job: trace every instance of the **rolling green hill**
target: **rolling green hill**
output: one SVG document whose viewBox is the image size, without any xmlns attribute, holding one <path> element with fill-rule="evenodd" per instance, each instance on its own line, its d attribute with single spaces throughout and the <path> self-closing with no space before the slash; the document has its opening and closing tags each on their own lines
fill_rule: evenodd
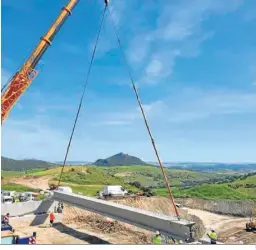
<svg viewBox="0 0 256 250">
<path fill-rule="evenodd" d="M 51 163 L 39 160 L 30 159 L 26 160 L 15 160 L 4 157 L 1 157 L 1 170 L 12 171 L 22 171 L 39 168 L 51 168 L 56 167 L 56 165 Z"/>
<path fill-rule="evenodd" d="M 188 188 L 173 188 L 173 192 L 175 197 L 180 198 L 188 198 L 193 197 L 205 199 L 232 199 L 245 200 L 247 199 L 256 200 L 256 173 L 251 173 L 240 177 L 236 180 L 232 182 L 228 183 L 220 184 L 205 184 Z M 157 195 L 164 196 L 168 196 L 168 193 L 165 187 L 161 189 L 154 189 Z"/>
<path fill-rule="evenodd" d="M 161 171 L 158 167 L 141 165 L 134 165 L 130 166 L 114 166 L 110 167 L 88 166 L 66 166 L 62 176 L 61 185 L 70 186 L 75 193 L 79 192 L 83 194 L 95 196 L 98 191 L 102 190 L 104 185 L 122 185 L 128 190 L 135 192 L 142 188 L 149 188 L 153 190 L 156 195 L 163 196 L 168 195 L 163 179 Z M 166 169 L 165 170 L 174 193 L 174 197 L 195 197 L 205 199 L 256 199 L 256 173 L 248 173 L 247 175 L 233 176 L 213 173 L 188 170 L 174 169 Z M 25 172 L 13 171 L 3 171 L 1 172 L 8 185 L 11 185 L 11 178 L 24 175 L 37 178 L 49 176 L 49 183 L 56 183 L 59 179 L 61 168 L 42 169 L 32 169 Z"/>
<path fill-rule="evenodd" d="M 135 165 L 133 166 L 122 166 L 107 168 L 103 168 L 105 173 L 110 176 L 114 176 L 123 178 L 127 182 L 132 182 L 136 181 L 140 182 L 143 186 L 160 187 L 165 187 L 162 175 L 160 168 L 151 166 L 141 166 Z M 165 171 L 167 175 L 171 185 L 174 186 L 186 185 L 186 183 L 201 182 L 209 182 L 214 179 L 218 178 L 221 179 L 225 177 L 225 175 L 221 175 L 212 173 L 207 173 L 196 171 L 189 170 L 171 169 L 166 168 Z"/>
</svg>

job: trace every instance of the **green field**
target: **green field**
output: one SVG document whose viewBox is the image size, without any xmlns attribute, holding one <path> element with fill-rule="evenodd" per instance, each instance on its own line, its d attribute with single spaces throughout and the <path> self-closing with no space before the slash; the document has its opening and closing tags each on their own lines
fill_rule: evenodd
<svg viewBox="0 0 256 250">
<path fill-rule="evenodd" d="M 97 192 L 103 190 L 104 185 L 120 185 L 124 187 L 129 191 L 136 192 L 141 191 L 128 183 L 139 182 L 142 187 L 150 186 L 156 195 L 161 196 L 168 196 L 160 168 L 149 166 L 123 166 L 111 167 L 81 166 L 66 166 L 64 170 L 61 181 L 61 185 L 70 186 L 75 193 L 81 193 L 90 196 L 96 196 Z M 196 171 L 172 169 L 165 169 L 175 197 L 184 197 L 182 198 L 195 197 L 205 199 L 252 199 L 256 200 L 256 175 L 231 178 L 224 174 L 209 173 Z M 50 183 L 56 183 L 60 178 L 61 167 L 50 169 L 33 169 L 25 172 L 27 176 L 33 176 L 37 177 L 50 176 Z M 35 189 L 28 188 L 11 183 L 2 185 L 2 189 L 21 191 L 35 191 Z M 24 172 L 10 171 L 1 171 L 2 176 L 7 180 L 14 177 L 24 176 Z M 185 188 L 186 183 L 192 183 L 189 188 Z M 221 179 L 224 183 L 220 184 L 215 184 Z"/>
<path fill-rule="evenodd" d="M 109 175 L 123 177 L 125 181 L 130 182 L 138 181 L 144 186 L 150 186 L 148 185 L 155 186 L 164 185 L 161 169 L 157 167 L 145 166 L 118 166 L 120 167 L 101 168 Z M 182 182 L 191 181 L 205 181 L 209 180 L 213 178 L 221 177 L 222 176 L 214 173 L 209 173 L 194 171 L 186 170 L 170 169 L 166 168 L 165 171 L 170 182 L 171 186 L 180 186 Z"/>
<path fill-rule="evenodd" d="M 1 176 L 5 178 L 3 179 L 7 179 L 16 177 L 20 177 L 28 175 L 36 175 L 36 173 L 40 173 L 41 171 L 42 175 L 44 171 L 41 170 L 43 169 L 31 169 L 33 170 L 19 171 L 11 171 L 1 170 Z"/>
<path fill-rule="evenodd" d="M 37 192 L 40 190 L 32 188 L 20 185 L 13 183 L 9 183 L 7 184 L 2 184 L 1 187 L 2 190 L 6 190 L 20 192 Z"/>
<path fill-rule="evenodd" d="M 251 193 L 251 194 L 245 192 L 241 192 L 234 189 L 230 188 L 225 184 L 205 184 L 203 185 L 194 187 L 186 189 L 174 188 L 172 189 L 174 197 L 179 198 L 196 198 L 216 200 L 224 199 L 237 200 L 256 200 L 256 194 Z M 167 189 L 154 189 L 154 191 L 157 195 L 162 196 L 168 196 L 168 194 Z"/>
<path fill-rule="evenodd" d="M 235 184 L 256 184 L 256 175 L 252 175 L 254 176 L 250 176 L 245 179 L 239 179 L 233 182 Z"/>
<path fill-rule="evenodd" d="M 12 178 L 22 176 L 24 176 L 24 173 L 19 171 L 6 171 L 2 170 L 1 172 L 1 176 L 5 178 L 4 179 Z"/>
<path fill-rule="evenodd" d="M 172 188 L 173 193 L 175 197 L 180 198 L 188 198 L 193 197 L 205 199 L 225 199 L 244 200 L 248 199 L 252 200 L 256 200 L 256 187 L 249 188 L 251 187 L 244 187 L 249 184 L 256 184 L 256 175 L 245 178 L 239 179 L 227 184 L 205 184 L 189 188 Z M 161 189 L 154 189 L 155 193 L 160 196 L 169 196 L 166 188 Z M 241 187 L 234 188 L 237 184 L 242 185 Z"/>
</svg>

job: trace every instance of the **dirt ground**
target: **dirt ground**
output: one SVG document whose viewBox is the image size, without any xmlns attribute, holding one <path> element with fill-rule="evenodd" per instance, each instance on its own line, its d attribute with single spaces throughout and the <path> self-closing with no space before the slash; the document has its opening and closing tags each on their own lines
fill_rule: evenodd
<svg viewBox="0 0 256 250">
<path fill-rule="evenodd" d="M 150 244 L 152 241 L 153 233 L 119 222 L 75 208 L 71 207 L 64 208 L 63 224 L 59 224 L 52 228 L 30 227 L 23 225 L 14 225 L 18 232 L 27 235 L 34 231 L 38 232 L 38 244 L 45 244 L 119 244 Z M 188 219 L 192 219 L 184 215 L 188 214 L 197 218 L 197 229 L 199 236 L 214 228 L 218 234 L 218 240 L 224 243 L 242 243 L 247 244 L 252 243 L 256 244 L 256 233 L 249 233 L 244 230 L 248 218 L 241 218 L 216 214 L 198 209 L 185 208 L 181 210 L 182 216 Z M 150 211 L 162 213 L 173 216 L 175 215 L 173 207 L 169 199 L 161 197 L 151 197 L 149 198 L 139 198 L 116 201 L 116 202 Z M 31 187 L 36 187 L 44 190 L 48 188 L 48 182 L 51 176 L 45 176 L 37 178 L 33 177 L 21 178 L 15 178 L 11 182 Z"/>
<path fill-rule="evenodd" d="M 127 224 L 118 222 L 108 218 L 104 217 L 73 207 L 65 207 L 63 215 L 62 223 L 56 223 L 53 227 L 49 227 L 47 221 L 44 226 L 29 226 L 30 221 L 21 223 L 17 220 L 11 220 L 12 225 L 18 234 L 23 235 L 31 235 L 35 230 L 37 233 L 37 244 L 151 244 L 152 242 L 153 233 L 135 227 Z"/>
<path fill-rule="evenodd" d="M 67 205 L 64 210 L 62 223 L 58 223 L 54 227 L 28 226 L 30 224 L 23 223 L 22 225 L 16 220 L 10 221 L 18 233 L 22 235 L 30 235 L 33 231 L 37 231 L 37 243 L 40 244 L 152 244 L 153 233 L 139 228 L 104 217 L 76 208 Z M 237 244 L 241 243 L 245 244 L 256 243 L 256 233 L 247 233 L 244 229 L 247 218 L 239 218 L 214 214 L 206 211 L 191 209 L 185 209 L 188 213 L 199 217 L 203 222 L 207 232 L 211 229 L 215 229 L 219 236 L 218 240 L 221 242 L 231 244 Z M 149 210 L 157 212 L 164 212 L 173 213 L 164 199 L 159 198 L 147 199 L 128 201 L 122 201 L 122 203 L 132 203 L 131 205 L 138 207 L 145 208 L 149 205 Z M 153 208 L 155 203 L 155 209 Z"/>
<path fill-rule="evenodd" d="M 236 244 L 240 243 L 249 244 L 256 244 L 256 233 L 248 232 L 244 231 L 246 222 L 248 222 L 249 218 L 239 218 L 230 216 L 220 215 L 205 211 L 196 209 L 191 209 L 187 208 L 188 213 L 196 216 L 200 218 L 203 222 L 206 229 L 206 233 L 213 229 L 217 232 L 218 236 L 218 240 L 221 242 L 229 244 Z"/>
<path fill-rule="evenodd" d="M 35 177 L 31 177 L 30 176 L 26 177 L 14 178 L 10 181 L 13 183 L 18 184 L 32 188 L 36 188 L 40 189 L 45 190 L 49 188 L 48 183 L 48 181 L 53 177 L 51 176 Z"/>
</svg>

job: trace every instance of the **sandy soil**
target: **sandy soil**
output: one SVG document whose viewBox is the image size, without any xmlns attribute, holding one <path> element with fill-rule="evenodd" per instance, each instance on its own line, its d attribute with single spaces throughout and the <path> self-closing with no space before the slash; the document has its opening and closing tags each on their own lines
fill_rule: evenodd
<svg viewBox="0 0 256 250">
<path fill-rule="evenodd" d="M 152 242 L 153 233 L 139 228 L 104 217 L 76 208 L 67 205 L 64 210 L 62 223 L 57 224 L 53 227 L 29 226 L 29 222 L 20 224 L 17 219 L 11 222 L 15 229 L 22 235 L 30 235 L 33 231 L 37 231 L 37 240 L 38 244 L 151 244 Z M 214 214 L 206 211 L 191 209 L 187 209 L 188 213 L 199 217 L 204 223 L 205 227 L 209 230 L 213 227 L 217 232 L 219 237 L 219 241 L 226 243 L 233 244 L 241 243 L 241 240 L 244 244 L 255 243 L 256 241 L 256 234 L 245 232 L 244 229 L 246 218 L 238 218 Z M 152 200 L 150 199 L 140 201 L 136 201 L 137 205 L 142 204 L 144 208 L 148 204 L 152 204 Z M 153 204 L 161 200 L 162 199 L 154 199 Z M 151 205 L 150 210 L 153 210 L 153 205 Z M 159 208 L 158 205 L 155 207 Z M 167 211 L 166 209 L 161 209 Z"/>
<path fill-rule="evenodd" d="M 247 244 L 252 243 L 256 244 L 256 234 L 247 232 L 245 230 L 244 231 L 246 222 L 248 222 L 249 218 L 240 218 L 229 216 L 215 214 L 210 212 L 196 209 L 192 209 L 186 208 L 189 214 L 192 214 L 198 217 L 202 220 L 207 231 L 208 232 L 212 229 L 213 229 L 217 232 L 218 236 L 218 240 L 222 242 L 231 244 L 232 243 L 242 243 Z"/>
<path fill-rule="evenodd" d="M 45 190 L 49 188 L 48 183 L 49 180 L 52 179 L 52 176 L 35 177 L 31 177 L 29 176 L 27 177 L 15 178 L 10 181 L 13 183 L 23 185 L 28 187 L 40 189 Z"/>
<path fill-rule="evenodd" d="M 52 227 L 48 227 L 48 221 L 45 225 L 39 226 L 29 226 L 30 221 L 23 221 L 22 225 L 17 219 L 11 220 L 11 224 L 20 235 L 31 235 L 35 230 L 37 233 L 37 244 L 151 244 L 153 235 L 152 233 L 145 230 L 139 229 L 133 226 L 118 222 L 108 218 L 104 217 L 73 207 L 65 207 L 63 215 L 63 219 L 62 223 L 58 223 Z"/>
</svg>

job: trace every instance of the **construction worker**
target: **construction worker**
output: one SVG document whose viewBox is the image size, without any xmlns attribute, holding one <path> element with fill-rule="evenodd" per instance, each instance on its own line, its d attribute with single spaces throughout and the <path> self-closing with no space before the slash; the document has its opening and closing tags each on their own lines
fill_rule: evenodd
<svg viewBox="0 0 256 250">
<path fill-rule="evenodd" d="M 211 233 L 206 235 L 210 236 L 209 237 L 211 241 L 211 244 L 216 244 L 217 240 L 217 235 L 215 231 L 216 230 L 211 230 Z"/>
<path fill-rule="evenodd" d="M 62 213 L 62 207 L 59 203 L 58 209 L 57 207 L 57 211 L 58 213 Z"/>
<path fill-rule="evenodd" d="M 8 212 L 3 218 L 2 223 L 3 224 L 7 225 L 8 223 L 9 225 L 9 216 L 10 216 Z"/>
<path fill-rule="evenodd" d="M 153 239 L 153 243 L 156 244 L 162 244 L 163 243 L 165 239 L 164 240 L 164 236 L 161 235 L 159 231 L 156 231 L 156 234 Z"/>
<path fill-rule="evenodd" d="M 50 214 L 50 224 L 52 227 L 54 222 L 55 216 L 53 212 L 52 211 Z"/>
</svg>

